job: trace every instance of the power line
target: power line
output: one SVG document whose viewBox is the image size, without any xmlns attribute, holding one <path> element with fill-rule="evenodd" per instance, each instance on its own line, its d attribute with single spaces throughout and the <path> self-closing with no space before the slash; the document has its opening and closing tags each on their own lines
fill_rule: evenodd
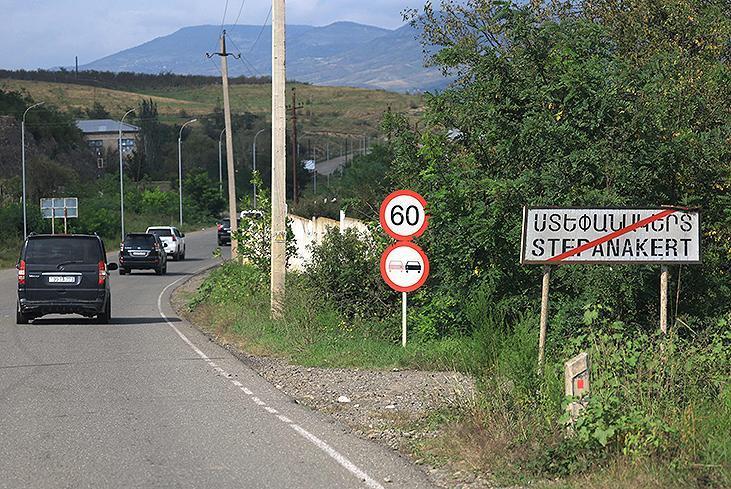
<svg viewBox="0 0 731 489">
<path fill-rule="evenodd" d="M 249 71 L 254 77 L 262 77 L 263 75 L 259 73 L 255 66 L 245 58 L 241 51 L 242 51 L 238 46 L 233 39 L 233 37 L 228 37 L 234 47 L 239 53 L 240 55 L 238 59 Z"/>
<path fill-rule="evenodd" d="M 229 1 L 227 0 L 226 0 L 225 5 L 224 11 L 221 24 L 219 38 L 222 35 L 224 27 L 228 6 Z"/>
<path fill-rule="evenodd" d="M 246 0 L 242 0 L 242 2 L 236 18 L 234 22 L 234 25 L 237 25 L 242 12 L 245 4 L 246 2 Z"/>
<path fill-rule="evenodd" d="M 236 50 L 239 51 L 239 57 L 237 58 L 251 74 L 255 77 L 257 76 L 262 77 L 261 73 L 259 73 L 255 66 L 244 57 L 241 49 L 237 45 L 232 35 L 228 38 Z M 247 0 L 242 0 L 237 16 L 233 24 L 233 28 L 237 26 L 246 1 Z"/>
<path fill-rule="evenodd" d="M 268 13 L 264 22 L 260 30 L 256 39 L 250 48 L 247 54 L 250 54 L 253 50 L 257 44 L 265 28 L 268 23 L 272 13 L 272 7 L 270 6 Z"/>
</svg>

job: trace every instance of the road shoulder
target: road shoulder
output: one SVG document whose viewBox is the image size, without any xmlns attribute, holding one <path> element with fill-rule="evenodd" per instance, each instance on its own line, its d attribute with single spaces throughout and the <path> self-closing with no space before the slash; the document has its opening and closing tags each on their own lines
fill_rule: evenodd
<svg viewBox="0 0 731 489">
<path fill-rule="evenodd" d="M 173 310 L 212 341 L 224 348 L 276 388 L 298 403 L 325 414 L 339 425 L 360 438 L 374 441 L 399 453 L 421 468 L 433 483 L 441 487 L 483 488 L 492 487 L 488 480 L 449 461 L 426 460 L 420 453 L 419 447 L 423 441 L 439 436 L 442 423 L 436 419 L 446 417 L 450 412 L 462 410 L 472 402 L 475 390 L 474 380 L 460 373 L 452 372 L 430 372 L 393 369 L 388 371 L 357 369 L 306 367 L 292 364 L 283 359 L 248 354 L 244 345 L 237 344 L 230 338 L 220 337 L 206 322 L 204 315 L 188 310 L 187 302 L 211 270 L 206 270 L 179 284 L 170 297 Z"/>
</svg>

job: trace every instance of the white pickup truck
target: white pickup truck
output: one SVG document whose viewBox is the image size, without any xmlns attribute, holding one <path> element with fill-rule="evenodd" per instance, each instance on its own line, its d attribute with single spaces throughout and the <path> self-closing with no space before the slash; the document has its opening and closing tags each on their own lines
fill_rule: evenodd
<svg viewBox="0 0 731 489">
<path fill-rule="evenodd" d="M 154 226 L 147 228 L 146 233 L 154 234 L 158 236 L 163 244 L 166 252 L 169 255 L 176 261 L 185 259 L 185 234 L 181 232 L 176 228 L 171 226 Z"/>
</svg>

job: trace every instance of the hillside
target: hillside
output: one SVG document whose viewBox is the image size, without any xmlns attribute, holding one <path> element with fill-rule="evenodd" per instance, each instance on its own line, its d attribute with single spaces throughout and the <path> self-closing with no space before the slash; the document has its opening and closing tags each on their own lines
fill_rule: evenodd
<svg viewBox="0 0 731 489">
<path fill-rule="evenodd" d="M 92 107 L 95 102 L 100 103 L 110 111 L 113 117 L 119 117 L 129 108 L 137 106 L 143 98 L 151 98 L 156 102 L 163 121 L 173 123 L 185 117 L 210 114 L 221 105 L 222 94 L 220 85 L 208 85 L 196 88 L 174 88 L 135 92 L 100 88 L 74 84 L 0 79 L 0 89 L 27 92 L 35 100 L 44 101 L 63 110 L 84 110 Z M 390 106 L 395 111 L 418 114 L 422 101 L 420 96 L 400 94 L 386 91 L 339 87 L 327 87 L 298 84 L 288 86 L 288 98 L 291 94 L 290 88 L 296 85 L 298 104 L 304 104 L 300 121 L 307 124 L 305 130 L 359 134 L 376 132 L 383 112 Z M 250 112 L 267 117 L 271 110 L 271 85 L 231 85 L 231 104 L 234 113 Z"/>
<path fill-rule="evenodd" d="M 339 22 L 321 27 L 291 25 L 287 27 L 287 77 L 303 82 L 332 86 L 348 86 L 384 89 L 402 92 L 442 89 L 448 82 L 437 68 L 425 68 L 423 50 L 416 31 L 408 25 L 392 30 L 349 22 Z M 205 53 L 219 50 L 216 41 L 220 32 L 220 26 L 203 25 L 183 28 L 169 35 L 160 37 L 82 66 L 82 69 L 119 72 L 126 71 L 155 74 L 168 71 L 183 74 L 218 75 L 218 60 L 207 59 Z M 228 51 L 244 54 L 241 61 L 230 60 L 229 67 L 231 76 L 243 75 L 252 76 L 268 75 L 271 71 L 271 28 L 267 27 L 262 31 L 261 26 L 236 26 L 226 26 L 229 37 Z"/>
</svg>

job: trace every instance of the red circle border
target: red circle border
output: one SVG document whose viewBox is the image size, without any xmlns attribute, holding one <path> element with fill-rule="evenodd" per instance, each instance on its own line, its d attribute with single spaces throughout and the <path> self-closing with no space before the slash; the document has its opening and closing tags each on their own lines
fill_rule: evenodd
<svg viewBox="0 0 731 489">
<path fill-rule="evenodd" d="M 423 286 L 429 276 L 430 266 L 428 258 L 424 251 L 417 245 L 410 241 L 399 241 L 386 248 L 382 255 L 380 263 L 381 276 L 389 287 L 398 292 L 412 292 Z M 409 287 L 403 287 L 399 286 L 389 279 L 386 270 L 386 261 L 387 257 L 394 248 L 405 246 L 417 251 L 424 261 L 424 268 L 421 279 L 415 284 Z"/>
<path fill-rule="evenodd" d="M 429 217 L 426 213 L 427 201 L 419 194 L 410 190 L 397 190 L 388 195 L 381 204 L 379 215 L 380 224 L 383 230 L 390 236 L 398 241 L 409 241 L 414 238 L 419 237 L 424 233 L 428 226 Z M 391 200 L 400 196 L 409 196 L 418 200 L 423 206 L 425 213 L 425 219 L 423 224 L 419 230 L 414 234 L 405 236 L 397 234 L 386 225 L 386 209 Z"/>
</svg>

